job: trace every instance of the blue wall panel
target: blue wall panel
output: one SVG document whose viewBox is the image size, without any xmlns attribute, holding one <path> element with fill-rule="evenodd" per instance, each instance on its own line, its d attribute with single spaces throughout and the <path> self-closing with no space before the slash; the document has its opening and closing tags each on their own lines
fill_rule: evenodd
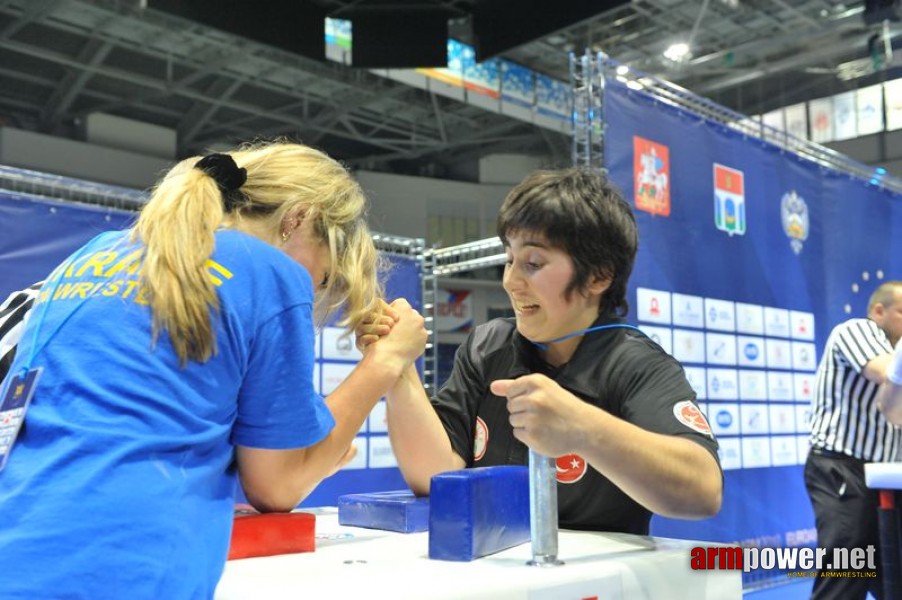
<svg viewBox="0 0 902 600">
<path fill-rule="evenodd" d="M 848 317 L 865 315 L 868 295 L 885 279 L 902 279 L 898 239 L 893 238 L 902 218 L 899 197 L 867 182 L 834 172 L 773 146 L 610 81 L 604 96 L 605 162 L 611 177 L 634 207 L 640 231 L 640 249 L 630 287 L 631 321 L 666 336 L 676 354 L 685 334 L 701 342 L 714 333 L 736 338 L 736 358 L 721 363 L 709 346 L 701 358 L 683 365 L 706 375 L 708 387 L 699 396 L 713 427 L 730 431 L 718 436 L 737 452 L 725 461 L 725 494 L 722 512 L 713 519 L 688 522 L 655 517 L 652 532 L 657 535 L 768 546 L 814 545 L 812 513 L 803 482 L 807 429 L 803 414 L 809 404 L 805 384 L 813 379 L 812 349 L 818 359 L 831 328 Z M 725 231 L 716 227 L 715 163 L 742 172 L 744 231 Z M 712 326 L 707 312 L 696 326 L 678 322 L 675 293 L 736 308 L 736 323 L 725 331 Z M 669 208 L 641 209 L 642 156 L 649 153 L 647 141 L 656 144 L 654 170 L 669 194 Z M 742 332 L 741 309 L 789 316 L 791 330 L 782 334 L 765 321 L 763 333 Z M 736 372 L 737 380 L 766 383 L 766 390 L 737 389 L 733 398 L 710 398 L 724 390 L 712 390 L 711 370 Z M 767 347 L 775 352 L 791 349 L 790 362 L 780 365 L 775 355 L 752 361 Z M 650 298 L 674 309 L 664 315 L 643 305 Z M 795 387 L 787 396 L 773 381 L 792 381 Z M 748 335 L 760 349 L 749 350 Z M 797 226 L 787 233 L 785 221 Z M 783 205 L 791 193 L 796 202 Z M 753 422 L 755 413 L 766 421 Z"/>
</svg>

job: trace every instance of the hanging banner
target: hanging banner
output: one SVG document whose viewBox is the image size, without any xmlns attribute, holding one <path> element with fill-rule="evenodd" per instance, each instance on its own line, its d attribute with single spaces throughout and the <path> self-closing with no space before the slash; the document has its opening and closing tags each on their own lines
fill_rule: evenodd
<svg viewBox="0 0 902 600">
<path fill-rule="evenodd" d="M 764 125 L 779 131 L 785 131 L 786 127 L 785 117 L 783 109 L 781 108 L 769 112 L 762 115 L 762 121 Z"/>
<path fill-rule="evenodd" d="M 838 141 L 853 138 L 858 135 L 857 128 L 856 95 L 854 91 L 851 91 L 833 96 L 833 122 L 834 140 Z"/>
<path fill-rule="evenodd" d="M 710 122 L 609 79 L 604 93 L 605 163 L 614 182 L 633 203 L 640 232 L 639 251 L 630 284 L 631 319 L 684 365 L 685 371 L 718 438 L 725 481 L 723 508 L 717 517 L 695 522 L 654 517 L 651 530 L 656 535 L 763 546 L 815 545 L 814 521 L 801 470 L 808 453 L 808 420 L 818 358 L 832 327 L 848 318 L 865 316 L 868 296 L 882 281 L 902 277 L 902 243 L 894 233 L 902 220 L 902 198 L 862 181 L 827 169 L 723 125 Z M 651 175 L 660 171 L 662 148 L 667 148 L 669 211 L 648 210 Z M 859 242 L 863 239 L 886 240 L 889 248 Z"/>
<path fill-rule="evenodd" d="M 883 131 L 884 127 L 883 112 L 883 86 L 879 84 L 856 90 L 857 120 L 857 132 L 859 136 L 867 135 Z"/>
<path fill-rule="evenodd" d="M 884 83 L 884 94 L 886 101 L 886 130 L 896 130 L 902 128 L 902 78 Z"/>
<path fill-rule="evenodd" d="M 833 109 L 832 98 L 823 98 L 808 102 L 808 111 L 810 119 L 811 131 L 811 141 L 818 143 L 826 143 L 834 140 L 833 124 Z"/>
<path fill-rule="evenodd" d="M 806 105 L 802 103 L 785 107 L 784 111 L 785 115 L 786 128 L 786 132 L 794 137 L 805 140 L 809 139 L 808 130 L 808 116 L 806 110 Z"/>
<path fill-rule="evenodd" d="M 473 326 L 472 292 L 468 290 L 457 290 L 440 288 L 437 295 L 438 299 L 435 324 L 437 332 L 447 332 L 463 333 L 468 332 Z"/>
<path fill-rule="evenodd" d="M 122 229 L 131 225 L 138 213 L 103 207 L 54 200 L 0 190 L 0 261 L 0 301 L 5 300 L 10 293 L 27 287 L 47 277 L 51 271 L 75 250 L 103 231 Z"/>
</svg>

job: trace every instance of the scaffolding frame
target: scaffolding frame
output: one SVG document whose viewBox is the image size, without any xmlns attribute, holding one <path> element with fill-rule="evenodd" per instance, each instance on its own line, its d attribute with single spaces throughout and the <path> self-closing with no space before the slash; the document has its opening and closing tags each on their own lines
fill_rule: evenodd
<svg viewBox="0 0 902 600">
<path fill-rule="evenodd" d="M 611 59 L 600 51 L 595 57 L 594 61 L 603 78 L 616 80 L 631 89 L 649 96 L 656 101 L 686 110 L 709 121 L 728 127 L 744 135 L 773 145 L 823 167 L 858 178 L 869 184 L 896 193 L 902 193 L 902 179 L 886 173 L 885 169 L 867 165 L 812 141 L 800 138 L 755 120 L 750 117 L 718 104 L 712 100 L 699 96 L 680 86 L 630 68 Z"/>
<path fill-rule="evenodd" d="M 603 160 L 604 130 L 603 125 L 603 96 L 605 81 L 603 69 L 604 64 L 601 59 L 596 60 L 588 51 L 583 56 L 569 55 L 569 69 L 572 92 L 572 165 L 587 168 L 604 169 Z"/>
<path fill-rule="evenodd" d="M 136 189 L 106 184 L 19 168 L 0 165 L 0 189 L 15 193 L 42 199 L 52 199 L 106 207 L 127 211 L 138 211 L 146 203 L 149 196 L 147 192 Z"/>
</svg>

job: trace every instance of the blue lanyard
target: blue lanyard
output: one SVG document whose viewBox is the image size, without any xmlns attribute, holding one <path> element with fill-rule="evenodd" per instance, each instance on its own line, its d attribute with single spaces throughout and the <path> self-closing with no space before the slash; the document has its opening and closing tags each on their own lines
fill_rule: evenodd
<svg viewBox="0 0 902 600">
<path fill-rule="evenodd" d="M 29 352 L 21 370 L 23 374 L 30 370 L 35 357 L 59 331 L 69 319 L 91 296 L 87 294 L 50 333 L 40 346 L 36 346 L 38 335 L 50 305 L 68 269 L 74 267 L 77 262 L 94 244 L 100 238 L 107 234 L 103 233 L 95 237 L 77 251 L 51 274 L 51 280 L 57 272 L 53 287 L 48 293 L 33 328 Z M 40 291 L 38 298 L 44 294 Z"/>
<path fill-rule="evenodd" d="M 581 330 L 553 339 L 543 343 L 531 341 L 536 346 L 543 351 L 547 351 L 549 344 L 560 342 L 577 336 L 596 331 L 618 328 L 631 329 L 644 334 L 639 328 L 631 325 L 623 324 L 609 324 L 607 325 L 600 325 Z"/>
</svg>

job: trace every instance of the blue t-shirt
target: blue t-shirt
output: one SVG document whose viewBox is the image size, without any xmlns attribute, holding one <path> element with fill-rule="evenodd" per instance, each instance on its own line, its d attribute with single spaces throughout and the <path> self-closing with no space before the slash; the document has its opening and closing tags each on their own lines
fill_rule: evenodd
<svg viewBox="0 0 902 600">
<path fill-rule="evenodd" d="M 276 449 L 306 447 L 323 439 L 334 425 L 333 417 L 313 386 L 313 287 L 309 273 L 277 248 L 239 232 L 224 230 L 216 233 L 216 250 L 205 267 L 218 292 L 219 310 L 211 312 L 217 352 L 207 363 L 189 362 L 183 369 L 164 331 L 153 348 L 149 306 L 139 284 L 138 247 L 129 244 L 127 231 L 98 236 L 51 276 L 26 328 L 11 374 L 29 365 L 44 368 L 24 424 L 4 471 L 0 471 L 0 597 L 17 598 L 211 599 L 228 553 L 236 484 L 234 445 Z"/>
</svg>

